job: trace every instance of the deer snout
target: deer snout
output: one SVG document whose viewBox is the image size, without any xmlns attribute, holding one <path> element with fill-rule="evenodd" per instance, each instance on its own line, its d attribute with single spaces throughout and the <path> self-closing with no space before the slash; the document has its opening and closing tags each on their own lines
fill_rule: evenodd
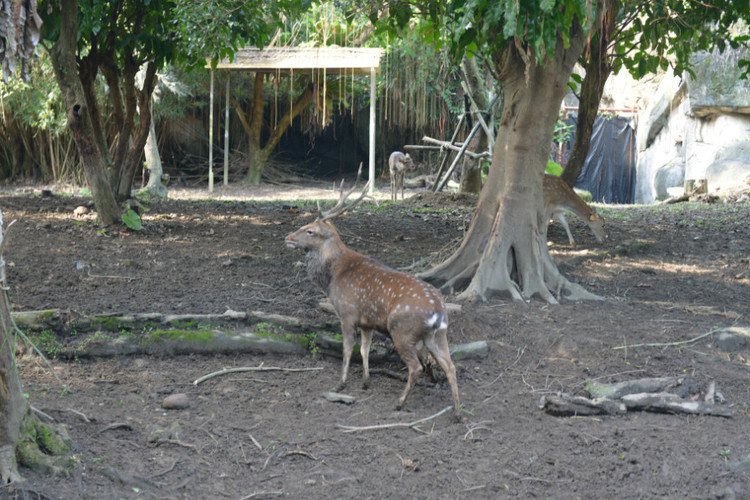
<svg viewBox="0 0 750 500">
<path fill-rule="evenodd" d="M 286 247 L 291 248 L 297 248 L 297 242 L 293 239 L 293 234 L 290 234 L 285 237 L 285 243 Z"/>
</svg>

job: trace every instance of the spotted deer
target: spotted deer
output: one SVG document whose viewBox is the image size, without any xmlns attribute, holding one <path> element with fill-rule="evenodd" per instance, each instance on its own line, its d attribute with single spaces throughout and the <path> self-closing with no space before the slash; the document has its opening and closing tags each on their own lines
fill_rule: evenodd
<svg viewBox="0 0 750 500">
<path fill-rule="evenodd" d="M 571 211 L 588 224 L 596 239 L 601 244 L 606 237 L 604 217 L 596 213 L 595 209 L 587 205 L 563 179 L 545 174 L 543 184 L 544 211 L 546 224 L 545 229 L 545 236 L 551 216 L 556 216 L 566 231 L 571 246 L 575 243 L 564 214 L 567 210 Z"/>
<path fill-rule="evenodd" d="M 397 201 L 398 190 L 401 189 L 401 197 L 403 202 L 404 196 L 404 175 L 406 170 L 413 168 L 413 161 L 409 154 L 405 154 L 395 150 L 389 157 L 389 168 L 391 187 L 391 201 Z"/>
<path fill-rule="evenodd" d="M 451 359 L 447 337 L 448 321 L 446 308 L 440 292 L 434 287 L 412 276 L 396 271 L 373 259 L 347 248 L 330 220 L 346 211 L 364 198 L 368 185 L 357 199 L 347 204 L 346 200 L 356 187 L 344 195 L 343 184 L 339 201 L 332 209 L 321 213 L 316 220 L 286 237 L 286 247 L 305 250 L 308 275 L 328 296 L 341 322 L 343 338 L 343 362 L 340 382 L 334 390 L 339 391 L 345 387 L 357 329 L 361 331 L 361 353 L 363 364 L 363 388 L 369 387 L 369 354 L 373 330 L 390 336 L 399 355 L 408 368 L 407 384 L 397 403 L 397 410 L 402 407 L 423 368 L 418 358 L 418 352 L 423 344 L 446 374 L 452 393 L 456 418 L 459 418 L 460 406 L 455 367 Z"/>
</svg>

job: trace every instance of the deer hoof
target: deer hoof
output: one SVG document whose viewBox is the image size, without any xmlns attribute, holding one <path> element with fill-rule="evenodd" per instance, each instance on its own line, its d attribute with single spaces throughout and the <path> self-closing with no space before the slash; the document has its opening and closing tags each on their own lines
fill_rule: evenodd
<svg viewBox="0 0 750 500">
<path fill-rule="evenodd" d="M 368 390 L 370 386 L 370 384 L 369 380 L 365 380 L 367 381 L 363 381 L 362 385 L 362 389 L 364 390 Z"/>
</svg>

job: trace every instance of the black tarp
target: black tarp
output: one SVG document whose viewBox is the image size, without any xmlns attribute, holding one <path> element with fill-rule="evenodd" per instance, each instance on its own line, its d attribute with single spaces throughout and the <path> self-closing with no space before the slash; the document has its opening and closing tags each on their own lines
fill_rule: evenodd
<svg viewBox="0 0 750 500">
<path fill-rule="evenodd" d="M 575 187 L 591 192 L 594 201 L 605 203 L 629 204 L 634 202 L 636 174 L 636 132 L 633 118 L 614 116 L 610 114 L 601 114 L 595 119 L 589 152 Z M 566 121 L 569 125 L 573 125 L 573 134 L 577 120 L 577 113 L 568 113 Z M 566 149 L 569 154 L 574 137 L 571 138 Z"/>
</svg>

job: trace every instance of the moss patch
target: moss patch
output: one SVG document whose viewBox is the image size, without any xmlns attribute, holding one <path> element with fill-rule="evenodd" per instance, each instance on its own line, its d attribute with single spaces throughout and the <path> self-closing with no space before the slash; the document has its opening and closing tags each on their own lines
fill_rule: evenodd
<svg viewBox="0 0 750 500">
<path fill-rule="evenodd" d="M 165 330 L 157 329 L 150 333 L 147 338 L 143 339 L 143 343 L 154 343 L 172 340 L 180 340 L 192 342 L 198 342 L 204 344 L 210 342 L 213 337 L 213 332 L 208 330 L 181 330 L 183 329 Z"/>
<path fill-rule="evenodd" d="M 61 474 L 72 475 L 76 463 L 73 459 L 65 456 L 71 449 L 72 441 L 67 434 L 64 427 L 45 424 L 29 412 L 24 419 L 22 426 L 20 439 L 16 449 L 16 455 L 19 463 L 31 469 L 53 474 Z"/>
</svg>

